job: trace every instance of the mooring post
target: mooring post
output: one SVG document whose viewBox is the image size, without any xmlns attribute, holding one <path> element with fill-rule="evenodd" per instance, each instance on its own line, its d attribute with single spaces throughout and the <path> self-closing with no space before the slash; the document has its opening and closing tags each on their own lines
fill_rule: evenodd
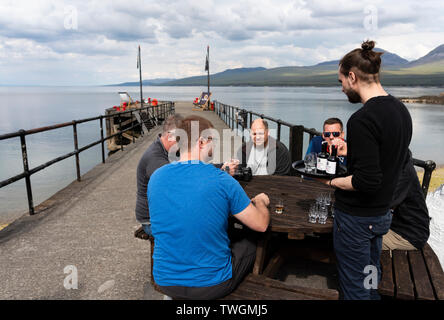
<svg viewBox="0 0 444 320">
<path fill-rule="evenodd" d="M 25 179 L 27 192 L 28 205 L 29 209 L 29 214 L 32 215 L 34 214 L 33 200 L 31 184 L 30 177 L 28 160 L 26 143 L 25 136 L 25 130 L 22 129 L 18 132 L 20 132 L 21 147 L 22 153 L 23 167 L 25 175 Z"/>
<path fill-rule="evenodd" d="M 77 180 L 81 182 L 80 171 L 79 157 L 78 146 L 77 127 L 77 124 L 75 120 L 72 121 L 73 125 L 73 129 L 74 143 L 75 154 L 76 166 Z"/>
</svg>

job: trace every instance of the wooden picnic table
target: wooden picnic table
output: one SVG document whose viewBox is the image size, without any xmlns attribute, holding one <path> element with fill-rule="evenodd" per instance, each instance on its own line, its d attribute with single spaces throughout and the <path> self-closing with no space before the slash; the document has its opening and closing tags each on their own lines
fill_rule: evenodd
<svg viewBox="0 0 444 320">
<path fill-rule="evenodd" d="M 316 181 L 304 179 L 294 176 L 254 176 L 250 182 L 241 182 L 241 184 L 247 194 L 251 198 L 260 193 L 266 193 L 270 199 L 270 212 L 271 218 L 270 225 L 265 235 L 259 241 L 256 255 L 256 259 L 253 271 L 254 274 L 261 274 L 264 268 L 265 256 L 268 243 L 271 233 L 285 233 L 289 239 L 303 240 L 307 235 L 324 234 L 331 234 L 333 227 L 333 220 L 330 216 L 325 224 L 313 223 L 308 223 L 308 213 L 311 205 L 315 203 L 318 196 L 323 193 L 331 193 L 332 201 L 334 200 L 334 193 L 332 189 Z M 283 255 L 278 254 L 270 264 L 266 274 L 272 274 L 281 263 Z M 284 210 L 282 214 L 275 214 L 275 205 L 278 198 L 284 200 Z"/>
</svg>

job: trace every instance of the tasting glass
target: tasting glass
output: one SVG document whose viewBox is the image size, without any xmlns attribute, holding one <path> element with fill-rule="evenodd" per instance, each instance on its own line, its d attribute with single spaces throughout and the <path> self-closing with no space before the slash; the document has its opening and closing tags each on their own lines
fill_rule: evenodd
<svg viewBox="0 0 444 320">
<path fill-rule="evenodd" d="M 317 158 L 316 153 L 312 152 L 308 154 L 304 157 L 305 170 L 308 174 L 315 171 L 317 162 Z"/>
</svg>

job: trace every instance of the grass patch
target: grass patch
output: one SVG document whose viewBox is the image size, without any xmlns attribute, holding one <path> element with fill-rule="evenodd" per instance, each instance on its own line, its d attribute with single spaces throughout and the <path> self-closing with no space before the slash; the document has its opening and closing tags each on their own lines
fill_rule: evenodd
<svg viewBox="0 0 444 320">
<path fill-rule="evenodd" d="M 432 192 L 436 190 L 440 185 L 444 184 L 444 166 L 441 166 L 433 171 L 430 184 L 429 187 L 429 192 Z M 423 170 L 417 171 L 420 182 L 422 182 L 423 176 Z"/>
</svg>

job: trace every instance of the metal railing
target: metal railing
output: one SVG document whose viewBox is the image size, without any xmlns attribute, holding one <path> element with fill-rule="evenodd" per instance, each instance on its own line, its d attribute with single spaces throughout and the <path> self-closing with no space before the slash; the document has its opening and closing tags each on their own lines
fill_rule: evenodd
<svg viewBox="0 0 444 320">
<path fill-rule="evenodd" d="M 44 127 L 27 130 L 22 129 L 16 132 L 0 135 L 0 141 L 13 138 L 20 137 L 23 166 L 24 171 L 20 174 L 14 176 L 0 182 L 0 189 L 21 179 L 25 179 L 26 185 L 29 213 L 31 215 L 35 214 L 33 200 L 33 196 L 30 176 L 54 164 L 75 155 L 77 180 L 81 182 L 80 167 L 80 161 L 79 154 L 84 151 L 98 144 L 101 144 L 102 163 L 105 163 L 105 141 L 119 135 L 121 143 L 122 141 L 122 134 L 141 125 L 140 123 L 136 124 L 132 121 L 132 126 L 122 130 L 122 121 L 121 116 L 129 114 L 132 120 L 134 112 L 147 110 L 149 114 L 156 114 L 164 119 L 169 115 L 175 113 L 175 107 L 173 102 L 166 102 L 155 106 L 151 106 L 114 113 L 115 114 L 102 115 L 95 117 L 72 121 Z M 68 127 L 72 125 L 73 129 L 74 151 L 53 159 L 32 169 L 29 168 L 26 140 L 27 135 Z M 100 120 L 100 129 L 101 139 L 91 143 L 81 148 L 78 148 L 77 125 L 83 123 L 90 122 L 96 120 Z M 118 132 L 109 136 L 104 137 L 103 120 L 111 117 L 118 117 L 119 128 Z M 135 142 L 134 134 L 131 142 Z M 123 142 L 120 149 L 123 151 Z"/>
<path fill-rule="evenodd" d="M 323 134 L 313 128 L 307 128 L 301 125 L 296 125 L 258 113 L 237 107 L 228 105 L 214 100 L 214 112 L 232 129 L 239 130 L 239 126 L 241 126 L 242 134 L 242 138 L 244 141 L 244 130 L 251 128 L 252 121 L 254 116 L 276 123 L 277 129 L 277 134 L 276 139 L 281 142 L 281 136 L 282 126 L 285 126 L 289 128 L 289 143 L 288 145 L 292 163 L 303 158 L 303 148 L 304 134 L 308 134 L 309 142 L 315 136 L 320 136 Z M 434 161 L 430 160 L 425 161 L 413 158 L 413 164 L 424 169 L 424 174 L 422 184 L 422 189 L 425 197 L 427 195 L 432 173 L 436 167 L 436 163 Z"/>
</svg>

